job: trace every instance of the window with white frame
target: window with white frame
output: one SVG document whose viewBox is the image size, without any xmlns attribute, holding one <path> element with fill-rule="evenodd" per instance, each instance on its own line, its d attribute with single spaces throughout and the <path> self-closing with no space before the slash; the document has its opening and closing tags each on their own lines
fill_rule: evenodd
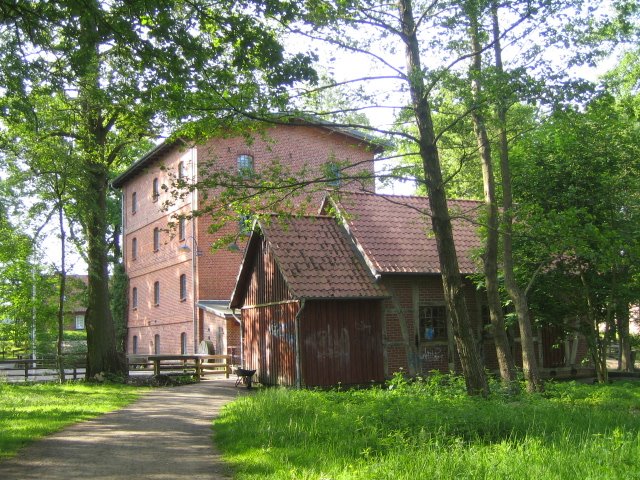
<svg viewBox="0 0 640 480">
<path fill-rule="evenodd" d="M 243 176 L 249 176 L 253 173 L 254 169 L 254 162 L 252 156 L 245 154 L 241 154 L 243 155 L 238 155 L 237 160 L 237 165 L 238 173 Z"/>
<path fill-rule="evenodd" d="M 85 328 L 85 316 L 83 315 L 76 315 L 75 318 L 75 329 L 78 330 L 84 330 Z"/>
<path fill-rule="evenodd" d="M 447 318 L 445 306 L 439 305 L 437 306 L 420 306 L 419 309 L 420 331 L 420 337 L 422 341 L 432 341 L 447 340 Z"/>
</svg>

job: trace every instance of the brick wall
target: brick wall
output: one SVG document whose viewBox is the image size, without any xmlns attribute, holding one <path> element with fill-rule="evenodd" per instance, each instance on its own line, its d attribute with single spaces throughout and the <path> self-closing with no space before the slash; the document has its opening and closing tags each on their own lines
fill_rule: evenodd
<svg viewBox="0 0 640 480">
<path fill-rule="evenodd" d="M 381 280 L 393 297 L 383 302 L 383 340 L 386 352 L 386 375 L 390 375 L 400 370 L 425 374 L 432 370 L 447 372 L 452 368 L 460 372 L 459 359 L 451 338 L 439 340 L 425 341 L 419 338 L 419 307 L 424 306 L 445 306 L 445 301 L 440 275 L 409 276 L 385 275 Z M 465 282 L 464 288 L 467 305 L 474 330 L 477 334 L 481 329 L 481 321 L 479 311 L 479 304 L 475 288 L 470 282 Z M 400 323 L 403 318 L 405 325 L 405 335 Z"/>
<path fill-rule="evenodd" d="M 191 254 L 178 248 L 185 242 L 179 239 L 176 230 L 168 228 L 173 214 L 190 211 L 190 197 L 188 196 L 165 209 L 164 205 L 170 198 L 170 186 L 176 174 L 179 162 L 183 162 L 187 171 L 191 168 L 192 152 L 175 146 L 162 160 L 151 163 L 146 169 L 127 182 L 122 189 L 125 228 L 124 241 L 125 268 L 129 277 L 128 352 L 132 353 L 133 337 L 137 337 L 138 353 L 143 354 L 155 353 L 155 335 L 160 335 L 160 353 L 181 353 L 181 335 L 186 333 L 188 353 L 193 352 L 193 297 L 191 263 Z M 186 275 L 187 299 L 180 299 L 180 277 Z M 157 306 L 154 300 L 154 282 L 160 282 L 160 300 Z M 155 177 L 159 184 L 159 196 L 154 198 L 152 188 Z M 159 230 L 159 248 L 154 248 L 154 228 Z M 137 288 L 138 306 L 132 306 L 132 291 Z M 132 198 L 135 191 L 137 210 L 132 211 Z M 135 238 L 137 251 L 134 259 L 132 247 Z M 187 236 L 191 225 L 187 221 Z"/>
</svg>

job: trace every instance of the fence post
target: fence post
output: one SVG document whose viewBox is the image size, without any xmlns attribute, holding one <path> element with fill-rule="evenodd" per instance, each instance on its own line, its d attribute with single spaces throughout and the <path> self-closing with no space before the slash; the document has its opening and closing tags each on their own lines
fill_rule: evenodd
<svg viewBox="0 0 640 480">
<path fill-rule="evenodd" d="M 29 373 L 29 364 L 27 360 L 24 360 L 25 371 L 24 374 L 25 381 L 29 380 L 28 379 Z"/>
</svg>

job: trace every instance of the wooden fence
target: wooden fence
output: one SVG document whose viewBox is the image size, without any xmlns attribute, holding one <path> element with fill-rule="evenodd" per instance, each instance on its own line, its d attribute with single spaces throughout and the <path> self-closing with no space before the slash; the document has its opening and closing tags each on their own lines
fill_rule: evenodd
<svg viewBox="0 0 640 480">
<path fill-rule="evenodd" d="M 191 374 L 202 378 L 208 375 L 224 375 L 229 378 L 233 359 L 231 355 L 201 355 L 131 355 L 127 357 L 130 374 L 165 374 L 174 375 Z M 58 379 L 56 356 L 33 359 L 25 358 L 0 360 L 0 381 L 14 382 L 25 381 L 52 381 Z M 65 378 L 74 380 L 84 377 L 86 369 L 86 357 L 77 355 L 69 355 L 64 358 Z"/>
<path fill-rule="evenodd" d="M 9 382 L 24 381 L 49 381 L 56 380 L 59 375 L 56 356 L 31 359 L 27 358 L 9 359 L 0 360 L 0 378 Z M 66 378 L 75 380 L 79 378 L 83 378 L 85 374 L 86 360 L 83 356 L 74 355 L 72 356 L 65 356 L 63 362 Z"/>
</svg>

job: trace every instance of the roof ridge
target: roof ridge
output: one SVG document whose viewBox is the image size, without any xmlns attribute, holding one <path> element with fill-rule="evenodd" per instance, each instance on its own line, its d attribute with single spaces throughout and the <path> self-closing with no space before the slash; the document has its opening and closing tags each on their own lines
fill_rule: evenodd
<svg viewBox="0 0 640 480">
<path fill-rule="evenodd" d="M 393 194 L 387 193 L 365 192 L 350 192 L 340 192 L 337 196 L 342 196 L 357 195 L 373 197 L 391 197 L 396 198 L 419 199 L 428 199 L 428 197 L 420 195 Z M 482 203 L 482 200 L 471 199 L 457 198 L 447 198 L 447 201 L 462 202 L 478 203 Z"/>
</svg>

